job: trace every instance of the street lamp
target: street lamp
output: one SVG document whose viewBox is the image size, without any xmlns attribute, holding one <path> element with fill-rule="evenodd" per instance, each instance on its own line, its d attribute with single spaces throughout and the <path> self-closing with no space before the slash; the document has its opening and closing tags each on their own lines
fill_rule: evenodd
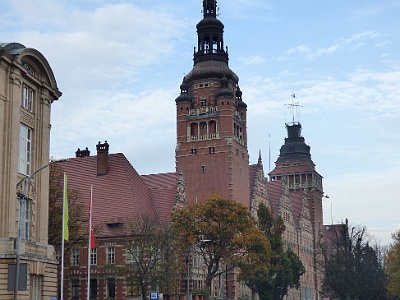
<svg viewBox="0 0 400 300">
<path fill-rule="evenodd" d="M 18 288 L 20 268 L 21 244 L 21 234 L 22 230 L 21 213 L 22 202 L 29 198 L 27 198 L 26 193 L 31 181 L 35 175 L 52 164 L 64 161 L 67 161 L 64 159 L 62 160 L 52 160 L 48 163 L 36 170 L 30 175 L 27 175 L 17 183 L 16 188 L 17 189 L 23 185 L 23 189 L 21 193 L 17 191 L 17 194 L 19 201 L 18 228 L 17 234 L 16 257 L 15 277 L 14 292 L 14 300 L 18 300 Z"/>
</svg>

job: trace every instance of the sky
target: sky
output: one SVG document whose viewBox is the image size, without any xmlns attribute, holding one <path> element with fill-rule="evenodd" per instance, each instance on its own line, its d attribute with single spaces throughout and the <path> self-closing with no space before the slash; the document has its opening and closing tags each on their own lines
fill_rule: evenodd
<svg viewBox="0 0 400 300">
<path fill-rule="evenodd" d="M 323 177 L 324 193 L 330 197 L 323 200 L 325 224 L 344 222 L 346 218 L 355 226 L 365 226 L 375 240 L 384 245 L 391 242 L 391 234 L 400 228 L 398 185 L 400 174 L 400 101 L 400 0 L 302 0 L 219 0 L 219 18 L 225 25 L 224 40 L 229 52 L 229 66 L 240 78 L 239 84 L 248 108 L 248 144 L 251 163 L 256 163 L 261 150 L 266 174 L 273 167 L 286 136 L 285 122 L 292 120 L 288 109 L 294 93 L 300 108 L 299 119 L 306 142 L 311 148 L 312 158 L 317 170 Z M 0 43 L 17 42 L 41 52 L 47 59 L 54 72 L 62 97 L 52 105 L 51 156 L 56 159 L 74 157 L 76 149 L 88 147 L 95 155 L 97 142 L 109 141 L 111 153 L 124 153 L 139 174 L 175 172 L 174 154 L 176 143 L 175 99 L 180 93 L 181 78 L 193 68 L 193 52 L 197 42 L 196 24 L 202 19 L 202 0 L 175 1 L 147 0 L 138 1 L 102 0 L 0 0 Z"/>
</svg>

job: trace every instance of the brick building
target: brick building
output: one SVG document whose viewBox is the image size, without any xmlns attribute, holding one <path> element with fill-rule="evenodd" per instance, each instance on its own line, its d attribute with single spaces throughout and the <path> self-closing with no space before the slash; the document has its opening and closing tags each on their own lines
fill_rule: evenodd
<svg viewBox="0 0 400 300">
<path fill-rule="evenodd" d="M 315 249 L 322 227 L 322 177 L 316 171 L 310 153 L 310 149 L 301 135 L 301 125 L 296 122 L 287 125 L 288 134 L 275 167 L 270 173 L 268 179 L 264 172 L 261 155 L 256 164 L 250 164 L 247 146 L 247 107 L 238 84 L 240 78 L 228 67 L 229 57 L 223 39 L 224 25 L 217 18 L 217 0 L 203 0 L 203 18 L 197 25 L 198 42 L 194 52 L 194 66 L 183 79 L 180 89 L 180 95 L 175 99 L 177 128 L 176 163 L 176 172 L 140 176 L 122 154 L 110 154 L 108 143 L 98 144 L 96 157 L 78 150 L 76 157 L 62 163 L 62 168 L 69 176 L 70 188 L 76 189 L 83 203 L 89 199 L 89 186 L 93 184 L 93 221 L 99 243 L 95 250 L 96 260 L 92 269 L 93 291 L 89 291 L 95 299 L 124 299 L 128 296 L 139 297 L 138 293 L 130 294 L 124 277 L 115 276 L 107 270 L 105 262 L 112 256 L 114 264 L 126 264 L 126 250 L 114 240 L 116 224 L 121 224 L 136 214 L 147 214 L 164 222 L 168 222 L 172 212 L 176 207 L 197 201 L 201 201 L 214 194 L 242 203 L 255 215 L 260 202 L 267 204 L 276 215 L 282 216 L 286 226 L 285 245 L 299 255 L 307 270 L 301 279 L 301 288 L 289 292 L 287 299 L 319 299 L 320 279 L 317 270 L 317 257 Z M 71 255 L 70 265 L 66 269 L 65 287 L 67 299 L 78 299 L 86 294 L 86 249 L 77 249 Z M 235 281 L 235 274 L 231 273 L 215 279 L 211 293 L 213 297 L 232 299 L 250 297 L 249 291 L 240 283 Z M 197 257 L 190 260 L 190 291 L 201 289 L 204 284 L 204 275 Z"/>
</svg>

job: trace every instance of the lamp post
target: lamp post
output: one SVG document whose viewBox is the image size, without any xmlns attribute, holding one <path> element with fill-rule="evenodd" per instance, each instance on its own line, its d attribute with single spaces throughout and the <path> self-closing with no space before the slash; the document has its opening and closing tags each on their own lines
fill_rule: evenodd
<svg viewBox="0 0 400 300">
<path fill-rule="evenodd" d="M 16 250 L 16 262 L 15 273 L 14 296 L 14 300 L 18 300 L 18 288 L 20 268 L 21 244 L 21 238 L 22 240 L 21 234 L 23 227 L 22 228 L 21 211 L 20 212 L 22 201 L 26 201 L 28 199 L 26 195 L 29 185 L 34 176 L 38 173 L 52 164 L 57 162 L 66 161 L 65 159 L 63 160 L 52 160 L 48 163 L 33 172 L 31 175 L 27 175 L 17 183 L 16 187 L 17 191 L 22 184 L 23 188 L 22 192 L 17 192 L 17 194 L 19 201 L 18 227 L 17 233 Z"/>
</svg>

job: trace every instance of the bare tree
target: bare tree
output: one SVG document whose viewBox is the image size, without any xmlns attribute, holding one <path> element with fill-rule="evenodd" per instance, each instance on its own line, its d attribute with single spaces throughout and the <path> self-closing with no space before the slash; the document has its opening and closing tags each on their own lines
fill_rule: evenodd
<svg viewBox="0 0 400 300">
<path fill-rule="evenodd" d="M 126 253 L 126 264 L 117 271 L 126 276 L 127 286 L 127 292 L 129 295 L 142 294 L 142 299 L 147 300 L 149 289 L 162 291 L 165 294 L 173 294 L 177 292 L 181 281 L 182 267 L 182 260 L 184 256 L 177 244 L 174 229 L 167 224 L 161 223 L 148 217 L 141 217 L 130 221 L 129 225 L 125 226 L 122 244 L 124 245 Z"/>
<path fill-rule="evenodd" d="M 332 225 L 326 230 L 325 235 L 320 244 L 320 249 L 322 253 L 324 273 L 323 288 L 325 294 L 341 299 L 374 300 L 387 299 L 385 287 L 386 279 L 383 267 L 382 257 L 379 253 L 379 247 L 370 245 L 370 241 L 365 227 L 362 228 L 356 227 L 349 228 L 347 219 L 345 224 L 340 224 Z"/>
</svg>

